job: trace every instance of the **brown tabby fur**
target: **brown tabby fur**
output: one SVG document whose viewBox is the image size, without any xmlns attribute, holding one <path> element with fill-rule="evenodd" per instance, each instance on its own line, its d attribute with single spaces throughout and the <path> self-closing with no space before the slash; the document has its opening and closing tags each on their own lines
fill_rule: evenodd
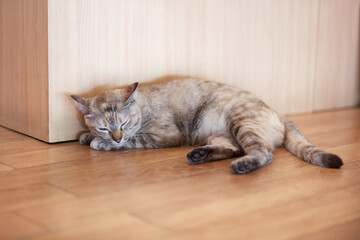
<svg viewBox="0 0 360 240">
<path fill-rule="evenodd" d="M 310 144 L 292 122 L 286 119 L 268 107 L 265 103 L 249 92 L 240 90 L 225 84 L 195 79 L 177 79 L 166 82 L 142 86 L 135 83 L 125 89 L 109 90 L 93 98 L 86 99 L 76 96 L 72 97 L 85 116 L 85 121 L 91 132 L 80 136 L 80 144 L 89 144 L 95 150 L 111 150 L 135 148 L 159 148 L 174 147 L 186 145 L 198 146 L 187 155 L 188 163 L 197 164 L 229 158 L 238 157 L 230 166 L 232 173 L 243 174 L 269 164 L 273 158 L 272 151 L 277 147 L 282 145 L 295 155 L 305 161 L 323 167 L 338 168 L 343 164 L 341 159 L 336 155 L 325 152 Z"/>
</svg>

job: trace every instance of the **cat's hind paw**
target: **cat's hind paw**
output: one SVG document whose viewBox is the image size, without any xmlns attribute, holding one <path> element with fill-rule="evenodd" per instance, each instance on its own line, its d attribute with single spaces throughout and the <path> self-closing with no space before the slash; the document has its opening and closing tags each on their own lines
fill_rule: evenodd
<svg viewBox="0 0 360 240">
<path fill-rule="evenodd" d="M 188 163 L 192 165 L 203 163 L 208 161 L 209 154 L 211 151 L 211 149 L 201 148 L 198 148 L 194 149 L 190 152 L 187 155 Z"/>
<path fill-rule="evenodd" d="M 260 167 L 258 163 L 258 160 L 253 157 L 245 156 L 247 157 L 243 157 L 232 162 L 230 166 L 230 169 L 233 174 L 245 174 L 256 169 Z"/>
<path fill-rule="evenodd" d="M 272 154 L 266 161 L 262 161 L 258 158 L 254 156 L 248 155 L 247 155 L 233 161 L 230 166 L 230 169 L 233 174 L 245 174 L 249 172 L 253 171 L 270 163 L 271 163 L 272 159 Z"/>
</svg>

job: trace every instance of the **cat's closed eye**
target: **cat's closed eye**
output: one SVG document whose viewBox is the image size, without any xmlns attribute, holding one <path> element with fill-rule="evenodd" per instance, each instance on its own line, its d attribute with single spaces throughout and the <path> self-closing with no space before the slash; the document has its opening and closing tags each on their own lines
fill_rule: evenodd
<svg viewBox="0 0 360 240">
<path fill-rule="evenodd" d="M 107 132 L 110 133 L 110 130 L 107 128 L 98 128 L 99 131 Z"/>
<path fill-rule="evenodd" d="M 123 122 L 122 122 L 120 126 L 121 128 L 122 129 L 124 125 L 128 123 L 128 120 L 127 120 Z"/>
</svg>

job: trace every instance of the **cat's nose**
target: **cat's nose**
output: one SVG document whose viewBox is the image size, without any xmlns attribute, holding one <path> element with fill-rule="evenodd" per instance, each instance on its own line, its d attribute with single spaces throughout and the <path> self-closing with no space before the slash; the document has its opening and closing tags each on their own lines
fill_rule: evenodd
<svg viewBox="0 0 360 240">
<path fill-rule="evenodd" d="M 120 142 L 122 138 L 122 132 L 120 131 L 114 131 L 116 132 L 112 132 L 112 138 L 115 142 L 120 143 Z"/>
</svg>

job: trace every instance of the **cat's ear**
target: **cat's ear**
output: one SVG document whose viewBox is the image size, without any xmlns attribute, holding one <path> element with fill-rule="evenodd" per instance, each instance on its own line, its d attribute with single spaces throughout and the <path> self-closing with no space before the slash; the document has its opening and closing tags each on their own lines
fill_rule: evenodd
<svg viewBox="0 0 360 240">
<path fill-rule="evenodd" d="M 125 101 L 126 102 L 130 102 L 134 101 L 134 96 L 135 98 L 137 88 L 138 86 L 138 82 L 136 82 L 132 84 L 127 88 L 126 88 L 124 97 Z"/>
<path fill-rule="evenodd" d="M 78 108 L 85 114 L 83 115 L 87 115 L 91 113 L 90 107 L 91 99 L 83 98 L 75 95 L 71 95 L 72 99 L 75 100 L 75 103 Z"/>
</svg>

